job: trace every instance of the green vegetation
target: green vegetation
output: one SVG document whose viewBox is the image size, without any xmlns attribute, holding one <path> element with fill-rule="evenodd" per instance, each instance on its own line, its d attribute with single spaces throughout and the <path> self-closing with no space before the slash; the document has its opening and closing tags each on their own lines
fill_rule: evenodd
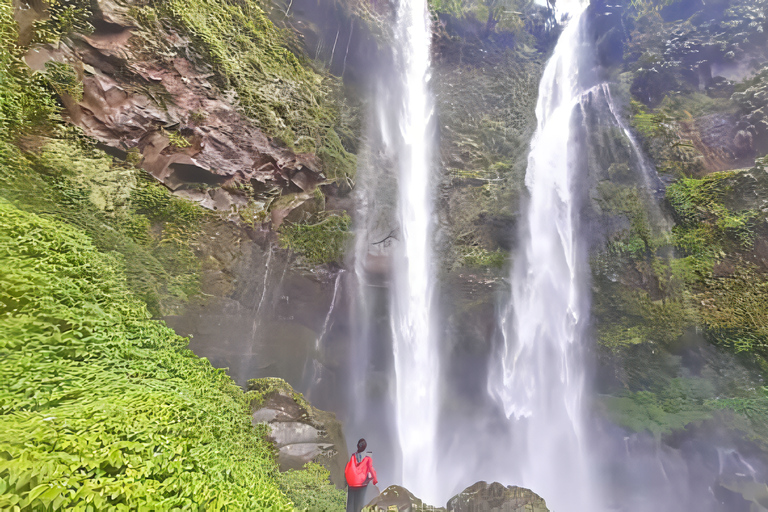
<svg viewBox="0 0 768 512">
<path fill-rule="evenodd" d="M 15 153 L 15 161 L 0 179 L 3 186 L 2 195 L 22 209 L 65 221 L 88 233 L 101 251 L 118 253 L 125 263 L 128 282 L 133 293 L 146 302 L 154 316 L 178 311 L 188 299 L 199 291 L 199 262 L 192 251 L 205 214 L 198 206 L 173 196 L 164 188 L 127 163 L 116 160 L 77 138 L 76 131 L 70 130 L 53 139 L 36 139 L 43 148 L 36 153 Z"/>
<path fill-rule="evenodd" d="M 524 176 L 527 163 L 527 146 L 535 128 L 536 93 L 541 69 L 540 64 L 529 60 L 513 50 L 487 56 L 474 47 L 453 48 L 453 52 L 477 56 L 477 65 L 467 63 L 468 57 L 456 62 L 448 58 L 436 67 L 436 95 L 441 122 L 441 158 L 447 163 L 442 185 L 446 195 L 441 207 L 447 210 L 454 247 L 452 261 L 445 260 L 446 268 L 452 268 L 461 265 L 494 267 L 504 261 L 498 241 L 490 226 L 499 223 L 513 224 L 524 187 Z"/>
<path fill-rule="evenodd" d="M 523 18 L 524 12 L 529 12 L 532 8 L 533 0 L 429 0 L 429 6 L 432 11 L 438 14 L 446 14 L 456 17 L 470 17 L 485 24 L 486 35 L 496 31 L 502 31 L 511 32 L 519 36 L 524 36 L 524 23 Z"/>
<path fill-rule="evenodd" d="M 653 235 L 646 204 L 649 199 L 646 194 L 642 194 L 637 186 L 623 186 L 610 181 L 604 181 L 598 184 L 599 205 L 603 211 L 612 215 L 623 215 L 629 222 L 629 228 L 616 236 L 609 242 L 609 249 L 618 255 L 625 253 L 636 258 L 640 258 L 650 250 L 654 249 L 664 242 L 663 238 L 655 237 Z"/>
<path fill-rule="evenodd" d="M 481 247 L 475 246 L 460 246 L 455 247 L 459 254 L 459 262 L 463 265 L 470 267 L 492 269 L 500 269 L 505 266 L 509 256 L 506 252 L 499 250 L 493 251 L 489 251 Z"/>
<path fill-rule="evenodd" d="M 601 402 L 608 408 L 610 417 L 618 424 L 634 431 L 646 430 L 658 436 L 686 427 L 689 423 L 711 418 L 711 408 L 707 402 L 714 394 L 714 387 L 708 380 L 699 378 L 677 378 L 671 380 L 667 386 L 657 388 L 657 392 L 647 391 L 630 392 L 620 396 L 604 397 Z"/>
<path fill-rule="evenodd" d="M 82 100 L 83 94 L 83 85 L 79 78 L 76 70 L 71 64 L 51 61 L 45 64 L 45 77 L 50 85 L 60 96 L 69 95 L 73 100 L 78 102 Z"/>
<path fill-rule="evenodd" d="M 290 510 L 290 502 L 277 488 L 274 463 L 264 436 L 250 426 L 248 399 L 224 373 L 186 350 L 186 342 L 160 323 L 149 320 L 144 305 L 131 297 L 119 258 L 99 252 L 85 233 L 64 223 L 25 213 L 6 202 L 0 204 L 0 406 L 0 508 L 132 509 L 142 507 L 158 510 L 187 507 Z"/>
<path fill-rule="evenodd" d="M 177 132 L 173 131 L 166 131 L 165 133 L 169 140 L 170 145 L 176 148 L 184 149 L 183 148 L 191 147 L 191 143 L 184 136 Z"/>
<path fill-rule="evenodd" d="M 701 155 L 696 149 L 692 141 L 682 136 L 680 124 L 682 116 L 692 119 L 685 109 L 675 110 L 668 103 L 654 110 L 650 110 L 642 104 L 636 101 L 632 101 L 632 125 L 642 136 L 645 148 L 656 163 L 659 172 L 671 174 L 678 177 L 694 174 L 699 172 L 701 168 Z"/>
<path fill-rule="evenodd" d="M 286 223 L 281 226 L 279 232 L 280 246 L 302 255 L 310 264 L 319 264 L 335 262 L 340 262 L 350 236 L 351 218 L 346 214 L 339 215 L 329 214 L 315 223 Z"/>
<path fill-rule="evenodd" d="M 87 0 L 46 0 L 45 4 L 48 15 L 45 19 L 35 22 L 34 43 L 55 44 L 64 36 L 73 32 L 86 35 L 92 34 L 94 28 L 89 20 L 92 14 L 92 3 Z"/>
<path fill-rule="evenodd" d="M 301 471 L 289 470 L 279 475 L 278 481 L 280 488 L 293 503 L 297 510 L 324 511 L 337 511 L 344 510 L 346 503 L 346 493 L 327 483 L 331 473 L 321 465 L 311 462 L 306 464 Z"/>
<path fill-rule="evenodd" d="M 174 25 L 191 36 L 204 55 L 206 63 L 212 65 L 222 88 L 236 91 L 239 103 L 246 114 L 255 120 L 268 134 L 279 138 L 290 147 L 299 152 L 308 152 L 331 147 L 342 155 L 341 160 L 351 158 L 343 146 L 333 146 L 338 139 L 333 129 L 341 129 L 340 96 L 334 93 L 341 85 L 337 80 L 327 75 L 320 75 L 287 48 L 285 34 L 275 27 L 257 1 L 172 0 L 167 2 L 156 1 L 131 12 L 150 31 L 155 24 L 168 20 Z"/>
<path fill-rule="evenodd" d="M 354 180 L 357 168 L 357 159 L 355 155 L 346 151 L 341 140 L 335 130 L 329 129 L 323 138 L 322 144 L 318 150 L 317 154 L 323 165 L 323 170 L 327 179 L 343 184 L 350 188 L 354 185 Z"/>
<path fill-rule="evenodd" d="M 733 211 L 724 204 L 725 198 L 737 181 L 739 173 L 735 170 L 710 174 L 701 179 L 689 178 L 682 178 L 670 186 L 667 191 L 667 196 L 680 220 L 679 224 L 673 232 L 677 245 L 688 252 L 703 256 L 711 256 L 725 250 L 751 247 L 754 240 L 754 219 L 759 215 L 758 211 L 748 209 Z"/>
<path fill-rule="evenodd" d="M 686 428 L 689 424 L 705 421 L 714 421 L 742 432 L 747 437 L 765 448 L 768 435 L 768 388 L 760 387 L 755 390 L 738 391 L 738 397 L 723 398 L 730 391 L 721 383 L 715 382 L 711 379 L 687 376 L 661 380 L 651 385 L 649 390 L 622 393 L 617 396 L 604 396 L 599 400 L 609 416 L 617 424 L 633 431 L 648 431 L 658 437 Z"/>
<path fill-rule="evenodd" d="M 252 401 L 252 409 L 262 405 L 264 401 L 270 394 L 282 392 L 291 395 L 294 401 L 300 406 L 307 410 L 311 410 L 311 406 L 301 393 L 294 391 L 292 387 L 284 380 L 280 378 L 267 377 L 267 378 L 250 379 L 247 383 L 248 387 L 249 395 Z"/>
<path fill-rule="evenodd" d="M 7 142 L 17 136 L 23 127 L 43 125 L 55 114 L 55 102 L 46 89 L 44 80 L 40 75 L 31 77 L 21 57 L 24 51 L 17 43 L 18 34 L 13 15 L 13 6 L 11 2 L 4 0 L 0 4 L 0 45 L 4 50 L 0 55 L 0 143 L 4 145 L 0 150 L 0 157 L 9 158 L 13 150 L 7 147 Z"/>
<path fill-rule="evenodd" d="M 222 372 L 187 350 L 187 341 L 150 316 L 173 313 L 199 291 L 199 262 L 194 251 L 198 234 L 210 215 L 195 204 L 176 198 L 134 166 L 131 153 L 125 162 L 106 155 L 77 129 L 61 126 L 54 94 L 68 94 L 76 98 L 82 90 L 75 68 L 66 64 L 51 64 L 44 73 L 31 74 L 22 61 L 10 1 L 0 2 L 0 44 L 9 51 L 0 54 L 0 390 L 0 510 L 178 510 L 293 510 L 292 498 L 303 504 L 315 493 L 330 504 L 335 496 L 323 470 L 313 467 L 285 476 L 279 475 L 265 427 L 251 427 L 250 404 L 255 397 L 244 393 Z"/>
<path fill-rule="evenodd" d="M 306 464 L 302 471 L 290 470 L 279 474 L 278 482 L 281 489 L 298 510 L 325 511 L 340 511 L 345 509 L 346 501 L 346 493 L 328 484 L 330 472 L 321 465 L 311 462 Z"/>
</svg>

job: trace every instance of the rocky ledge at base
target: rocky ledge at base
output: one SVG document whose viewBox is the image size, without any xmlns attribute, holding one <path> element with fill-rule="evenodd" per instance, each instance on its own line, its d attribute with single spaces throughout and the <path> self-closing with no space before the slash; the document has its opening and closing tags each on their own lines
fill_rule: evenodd
<svg viewBox="0 0 768 512">
<path fill-rule="evenodd" d="M 346 444 L 341 425 L 333 413 L 320 410 L 314 407 L 285 381 L 278 378 L 263 378 L 248 380 L 248 389 L 253 398 L 251 406 L 253 424 L 266 423 L 270 430 L 269 437 L 275 446 L 280 471 L 302 468 L 308 462 L 318 462 L 330 471 L 330 481 L 340 489 L 345 488 L 344 467 L 346 460 Z M 385 489 L 363 509 L 368 512 L 384 511 L 413 512 L 428 511 L 441 512 L 549 512 L 544 499 L 526 488 L 479 481 L 450 499 L 444 507 L 436 507 L 424 503 L 405 488 L 394 485 Z M 377 489 L 371 486 L 370 494 Z"/>
<path fill-rule="evenodd" d="M 444 508 L 433 507 L 425 504 L 406 489 L 399 486 L 391 486 L 387 488 L 363 509 L 369 512 L 396 510 L 400 512 L 434 511 L 457 512 L 549 512 L 545 500 L 530 490 L 514 486 L 505 486 L 497 482 L 489 483 L 482 481 L 474 484 L 450 499 Z"/>
</svg>

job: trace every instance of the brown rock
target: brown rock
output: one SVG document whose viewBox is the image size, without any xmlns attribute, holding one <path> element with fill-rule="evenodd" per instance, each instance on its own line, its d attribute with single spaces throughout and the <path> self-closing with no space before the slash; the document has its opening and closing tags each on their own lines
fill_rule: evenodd
<svg viewBox="0 0 768 512">
<path fill-rule="evenodd" d="M 137 26 L 126 7 L 116 2 L 101 0 L 94 16 L 100 16 L 105 29 L 86 36 L 75 36 L 60 43 L 57 47 L 43 46 L 32 49 L 25 58 L 31 68 L 42 71 L 49 60 L 72 63 L 82 76 L 84 97 L 78 101 L 62 97 L 69 121 L 82 128 L 85 133 L 121 155 L 135 150 L 141 154 L 141 166 L 174 192 L 196 201 L 209 209 L 226 210 L 246 204 L 248 198 L 241 186 L 256 183 L 271 196 L 313 192 L 318 185 L 327 181 L 314 154 L 297 154 L 266 135 L 249 119 L 235 109 L 236 98 L 219 91 L 208 79 L 213 76 L 185 38 L 171 29 L 163 29 L 157 34 L 148 34 Z M 187 147 L 176 147 L 168 136 L 170 130 L 187 140 Z M 158 51 L 146 51 L 158 47 L 166 47 L 177 55 L 171 59 L 163 58 Z M 215 196 L 195 191 L 201 184 L 217 189 Z M 281 212 L 282 218 L 305 201 L 285 202 L 289 212 Z"/>
</svg>

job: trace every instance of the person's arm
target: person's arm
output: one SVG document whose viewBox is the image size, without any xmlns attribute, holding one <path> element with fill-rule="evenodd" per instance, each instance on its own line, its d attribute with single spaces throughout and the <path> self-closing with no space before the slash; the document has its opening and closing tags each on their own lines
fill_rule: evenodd
<svg viewBox="0 0 768 512">
<path fill-rule="evenodd" d="M 369 470 L 372 475 L 373 484 L 376 485 L 378 482 L 377 475 L 372 463 L 372 461 L 369 457 Z"/>
</svg>

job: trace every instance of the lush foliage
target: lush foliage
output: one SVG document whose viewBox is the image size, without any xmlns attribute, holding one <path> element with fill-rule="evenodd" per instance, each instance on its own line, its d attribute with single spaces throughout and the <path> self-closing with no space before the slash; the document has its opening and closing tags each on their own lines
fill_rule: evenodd
<svg viewBox="0 0 768 512">
<path fill-rule="evenodd" d="M 55 102 L 45 89 L 45 81 L 38 77 L 31 77 L 26 66 L 21 59 L 24 50 L 17 43 L 18 34 L 13 16 L 13 4 L 9 1 L 3 0 L 0 4 L 0 46 L 3 50 L 0 54 L 0 139 L 6 141 L 18 135 L 23 127 L 45 124 L 55 112 Z M 3 154 L 7 154 L 10 149 L 3 149 Z"/>
<path fill-rule="evenodd" d="M 9 163 L 0 180 L 3 186 L 2 195 L 22 209 L 64 220 L 89 234 L 99 249 L 119 253 L 126 265 L 126 273 L 131 290 L 149 305 L 151 313 L 158 315 L 174 311 L 199 290 L 199 264 L 192 249 L 204 215 L 198 206 L 173 196 L 163 187 L 146 178 L 142 172 L 97 150 L 71 129 L 53 139 L 37 139 L 43 148 L 35 153 L 21 153 L 14 150 L 14 163 Z"/>
<path fill-rule="evenodd" d="M 514 33 L 522 36 L 524 23 L 523 18 L 531 9 L 534 3 L 532 0 L 430 0 L 429 5 L 431 10 L 439 14 L 447 14 L 457 17 L 471 17 L 484 24 L 486 29 L 485 36 L 494 31 L 505 31 Z"/>
<path fill-rule="evenodd" d="M 4 201 L 0 205 L 0 393 L 0 508 L 55 508 L 132 509 L 140 506 L 158 510 L 192 506 L 210 509 L 290 509 L 290 503 L 277 488 L 274 479 L 275 466 L 266 441 L 250 424 L 248 400 L 223 371 L 217 370 L 185 349 L 186 342 L 161 324 L 150 320 L 143 305 L 131 297 L 119 259 L 99 252 L 84 233 L 65 224 L 22 212 Z"/>
<path fill-rule="evenodd" d="M 291 500 L 297 509 L 304 510 L 328 512 L 345 510 L 346 498 L 345 492 L 327 484 L 330 475 L 329 471 L 319 464 L 309 462 L 302 471 L 289 470 L 279 475 L 278 481 L 281 489 Z"/>
<path fill-rule="evenodd" d="M 129 163 L 107 156 L 77 130 L 60 126 L 54 94 L 77 96 L 83 91 L 72 66 L 55 64 L 35 75 L 23 64 L 10 2 L 0 2 L 0 40 L 5 51 L 0 56 L 0 323 L 0 510 L 174 510 L 290 510 L 294 507 L 284 491 L 264 425 L 254 429 L 249 421 L 252 396 L 243 393 L 224 372 L 186 350 L 187 342 L 149 315 L 172 312 L 198 292 L 199 262 L 194 253 L 195 241 L 207 218 L 198 205 L 176 198 Z M 315 467 L 290 476 L 298 482 L 327 491 L 327 476 Z M 63 3 L 51 9 L 56 18 L 62 18 L 75 4 Z M 66 27 L 59 23 L 46 40 L 60 37 Z"/>
<path fill-rule="evenodd" d="M 320 221 L 313 223 L 286 223 L 281 226 L 279 234 L 280 245 L 304 256 L 309 263 L 316 264 L 339 262 L 343 256 L 350 234 L 351 219 L 347 214 L 337 215 L 327 215 Z"/>
</svg>

